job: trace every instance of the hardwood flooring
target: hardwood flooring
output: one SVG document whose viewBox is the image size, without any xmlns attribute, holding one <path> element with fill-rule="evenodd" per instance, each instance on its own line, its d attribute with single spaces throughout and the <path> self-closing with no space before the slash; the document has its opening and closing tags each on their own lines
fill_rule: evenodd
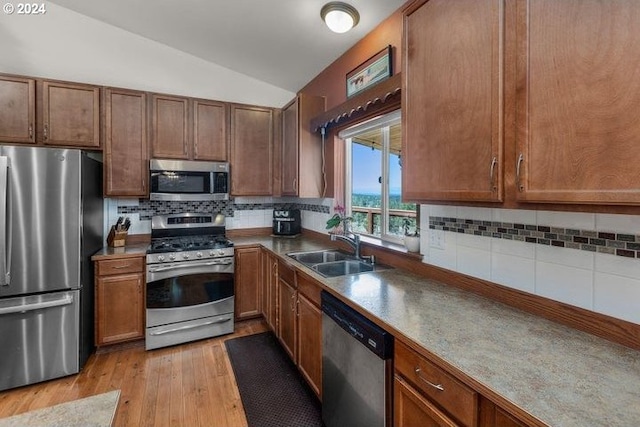
<svg viewBox="0 0 640 427">
<path fill-rule="evenodd" d="M 241 336 L 267 331 L 269 326 L 261 319 L 237 322 L 234 334 L 146 352 L 142 342 L 106 350 L 101 350 L 91 356 L 83 369 L 79 374 L 7 391 L 0 393 L 0 418 L 114 390 L 121 389 L 121 394 L 113 426 L 201 426 L 246 427 L 247 423 L 234 376 L 224 345 L 225 340 Z"/>
</svg>

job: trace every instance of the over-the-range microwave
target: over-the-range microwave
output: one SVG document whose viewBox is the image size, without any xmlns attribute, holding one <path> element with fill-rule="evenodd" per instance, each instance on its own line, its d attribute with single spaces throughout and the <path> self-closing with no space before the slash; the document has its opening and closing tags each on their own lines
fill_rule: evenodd
<svg viewBox="0 0 640 427">
<path fill-rule="evenodd" d="M 229 163 L 225 162 L 191 161 L 163 159 L 151 159 L 150 164 L 150 200 L 181 201 L 196 201 L 229 200 Z"/>
</svg>

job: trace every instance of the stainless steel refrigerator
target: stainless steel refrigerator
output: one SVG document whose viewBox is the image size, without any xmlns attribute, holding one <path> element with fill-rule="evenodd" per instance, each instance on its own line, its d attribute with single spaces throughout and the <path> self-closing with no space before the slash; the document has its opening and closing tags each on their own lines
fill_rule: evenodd
<svg viewBox="0 0 640 427">
<path fill-rule="evenodd" d="M 77 373 L 84 364 L 94 348 L 93 330 L 94 326 L 94 291 L 93 268 L 90 258 L 102 245 L 103 209 L 101 164 L 80 150 L 33 147 L 0 146 L 0 391 L 11 388 Z"/>
</svg>

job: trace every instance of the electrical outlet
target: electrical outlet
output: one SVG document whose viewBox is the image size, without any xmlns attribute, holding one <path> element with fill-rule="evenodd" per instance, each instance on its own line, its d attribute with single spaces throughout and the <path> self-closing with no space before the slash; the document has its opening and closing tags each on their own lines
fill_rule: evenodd
<svg viewBox="0 0 640 427">
<path fill-rule="evenodd" d="M 429 231 L 429 247 L 444 250 L 445 248 L 445 239 L 444 230 L 439 230 L 433 229 Z"/>
</svg>

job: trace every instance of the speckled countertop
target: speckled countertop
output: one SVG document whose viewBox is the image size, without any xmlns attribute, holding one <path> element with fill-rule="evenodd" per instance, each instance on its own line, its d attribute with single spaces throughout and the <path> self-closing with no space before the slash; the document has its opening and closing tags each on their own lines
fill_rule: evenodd
<svg viewBox="0 0 640 427">
<path fill-rule="evenodd" d="M 640 352 L 625 347 L 521 311 L 477 295 L 398 269 L 327 279 L 289 258 L 294 265 L 320 281 L 329 289 L 358 305 L 374 318 L 423 347 L 483 385 L 550 426 L 576 427 L 595 426 L 640 426 Z M 280 256 L 290 252 L 320 249 L 328 247 L 311 239 L 235 238 L 236 245 L 259 243 Z"/>
</svg>

